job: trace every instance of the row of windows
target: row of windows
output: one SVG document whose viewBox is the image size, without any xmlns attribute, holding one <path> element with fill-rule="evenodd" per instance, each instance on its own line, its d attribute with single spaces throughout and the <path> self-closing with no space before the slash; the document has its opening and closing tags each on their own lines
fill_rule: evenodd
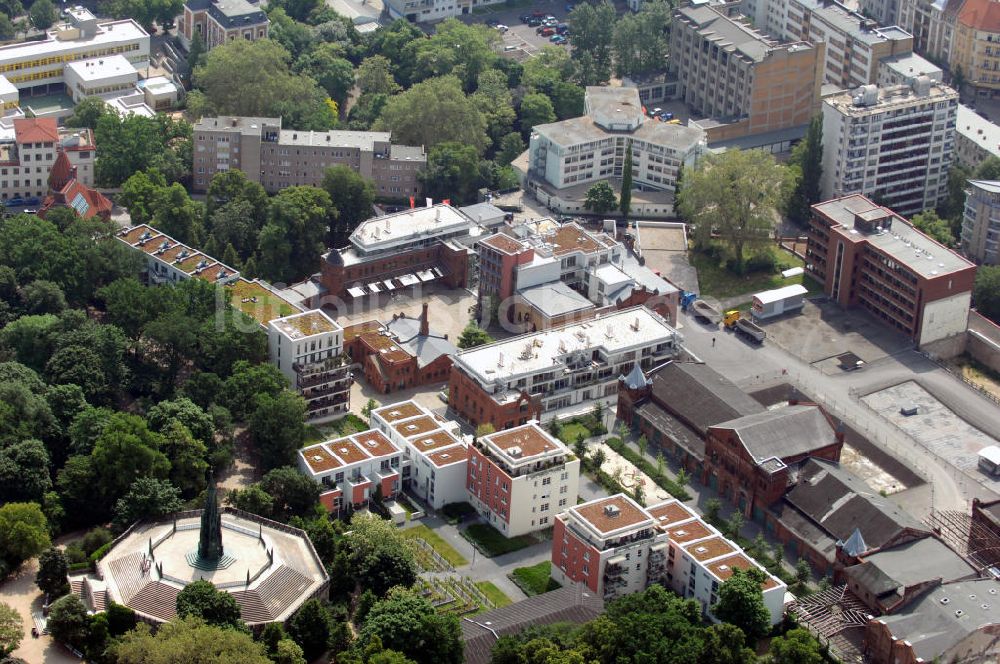
<svg viewBox="0 0 1000 664">
<path fill-rule="evenodd" d="M 79 53 L 71 53 L 46 57 L 28 61 L 0 65 L 0 73 L 11 72 L 51 64 L 72 62 L 116 54 L 120 54 L 140 49 L 139 43 L 133 43 L 119 46 L 101 49 L 94 49 L 90 51 Z M 55 70 L 61 74 L 62 68 Z"/>
</svg>

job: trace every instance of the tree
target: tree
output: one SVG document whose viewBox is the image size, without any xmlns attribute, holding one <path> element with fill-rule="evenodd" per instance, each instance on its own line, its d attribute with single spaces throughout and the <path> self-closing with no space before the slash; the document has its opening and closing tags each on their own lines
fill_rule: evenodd
<svg viewBox="0 0 1000 664">
<path fill-rule="evenodd" d="M 138 477 L 132 484 L 126 494 L 115 503 L 114 514 L 114 525 L 117 531 L 123 531 L 134 522 L 159 518 L 180 510 L 183 506 L 180 490 L 167 480 L 150 477 Z"/>
<path fill-rule="evenodd" d="M 438 613 L 427 599 L 403 588 L 394 588 L 386 599 L 375 604 L 368 614 L 359 635 L 359 641 L 362 646 L 369 644 L 377 636 L 385 648 L 399 652 L 420 664 L 459 664 L 464 657 L 458 621 L 454 615 Z"/>
<path fill-rule="evenodd" d="M 200 202 L 192 200 L 183 186 L 177 182 L 160 192 L 155 200 L 156 210 L 149 223 L 157 229 L 169 235 L 178 241 L 197 245 L 201 243 L 203 229 L 204 209 Z"/>
<path fill-rule="evenodd" d="M 433 198 L 448 198 L 456 204 L 472 203 L 476 200 L 480 184 L 479 163 L 479 156 L 475 147 L 448 140 L 433 147 L 427 157 L 427 165 L 419 176 L 424 188 L 424 193 Z"/>
<path fill-rule="evenodd" d="M 362 417 L 370 422 L 371 415 L 372 411 L 378 408 L 379 404 L 375 399 L 369 398 L 365 405 L 362 409 Z"/>
<path fill-rule="evenodd" d="M 973 292 L 973 299 L 977 312 L 996 322 L 1000 322 L 1000 266 L 984 266 L 979 267 L 976 273 Z"/>
<path fill-rule="evenodd" d="M 267 223 L 261 232 L 258 245 L 262 260 L 261 273 L 273 281 L 292 281 L 310 274 L 318 263 L 324 250 L 328 231 L 337 214 L 329 194 L 321 188 L 308 186 L 297 186 L 284 189 L 273 198 L 268 206 Z"/>
<path fill-rule="evenodd" d="M 269 518 L 273 515 L 274 503 L 273 497 L 261 488 L 259 484 L 254 484 L 244 489 L 234 489 L 229 492 L 226 498 L 227 503 L 241 510 Z"/>
<path fill-rule="evenodd" d="M 101 146 L 101 157 L 95 167 L 95 178 L 103 186 L 118 186 L 135 173 L 155 168 L 162 174 L 167 182 L 174 182 L 190 175 L 192 126 L 184 120 L 174 120 L 162 114 L 152 118 L 132 114 L 121 116 L 109 111 L 98 118 L 95 131 L 95 142 Z"/>
<path fill-rule="evenodd" d="M 603 214 L 612 210 L 616 207 L 617 201 L 613 190 L 610 184 L 606 181 L 600 181 L 591 186 L 587 191 L 584 205 L 585 209 L 589 210 L 597 214 Z"/>
<path fill-rule="evenodd" d="M 292 639 L 286 638 L 281 640 L 277 643 L 276 650 L 272 658 L 275 664 L 308 664 L 305 658 L 303 649 Z"/>
<path fill-rule="evenodd" d="M 523 153 L 525 149 L 525 143 L 518 132 L 510 132 L 502 137 L 496 157 L 497 163 L 501 165 L 508 165 L 515 159 Z"/>
<path fill-rule="evenodd" d="M 767 574 L 756 566 L 748 569 L 734 569 L 732 576 L 719 587 L 717 604 L 712 607 L 712 613 L 717 619 L 738 626 L 746 635 L 749 643 L 753 643 L 768 632 L 771 626 L 770 615 L 764 603 L 760 585 L 767 580 Z"/>
<path fill-rule="evenodd" d="M 42 552 L 39 558 L 39 568 L 36 574 L 36 585 L 49 597 L 49 602 L 70 592 L 70 587 L 67 579 L 68 571 L 68 564 L 64 553 L 58 548 L 52 547 Z"/>
<path fill-rule="evenodd" d="M 810 207 L 821 200 L 822 157 L 823 150 L 822 141 L 822 115 L 813 116 L 803 139 L 793 148 L 789 166 L 797 170 L 797 180 L 785 206 L 785 212 L 795 222 L 803 225 L 808 224 L 811 214 Z"/>
<path fill-rule="evenodd" d="M 162 174 L 155 170 L 151 170 L 147 172 L 140 171 L 133 174 L 122 184 L 122 192 L 119 198 L 119 203 L 128 209 L 132 223 L 137 225 L 148 223 L 152 221 L 167 184 Z"/>
<path fill-rule="evenodd" d="M 96 129 L 98 123 L 101 118 L 112 111 L 104 101 L 99 97 L 87 97 L 74 106 L 73 114 L 68 117 L 65 122 L 66 127 L 71 128 L 83 128 Z"/>
<path fill-rule="evenodd" d="M 619 209 L 624 218 L 628 218 L 631 208 L 632 185 L 633 171 L 633 144 L 630 138 L 626 145 L 626 151 L 622 174 L 622 181 L 619 202 Z"/>
<path fill-rule="evenodd" d="M 486 121 L 471 99 L 465 95 L 460 80 L 450 75 L 424 80 L 406 91 L 389 99 L 375 125 L 374 129 L 391 131 L 395 141 L 405 144 L 425 146 L 428 150 L 440 143 L 447 141 L 473 146 L 480 155 L 487 145 Z"/>
<path fill-rule="evenodd" d="M 356 78 L 357 85 L 363 94 L 377 94 L 392 95 L 399 91 L 400 87 L 393 77 L 390 61 L 381 54 L 365 58 L 359 65 Z"/>
<path fill-rule="evenodd" d="M 121 642 L 114 647 L 117 664 L 175 664 L 181 662 L 225 663 L 236 662 L 243 664 L 270 664 L 271 660 L 265 654 L 263 644 L 254 642 L 251 636 L 243 631 L 213 626 L 196 617 L 175 618 L 175 619 L 160 626 L 154 637 L 148 625 L 142 624 L 122 637 Z"/>
<path fill-rule="evenodd" d="M 114 413 L 96 440 L 91 455 L 96 476 L 99 481 L 98 486 L 111 503 L 127 493 L 134 482 L 141 477 L 149 477 L 166 480 L 170 469 L 170 462 L 159 449 L 161 439 L 159 435 L 149 430 L 144 420 L 138 416 L 122 413 Z"/>
<path fill-rule="evenodd" d="M 164 428 L 162 450 L 170 462 L 171 467 L 169 477 L 170 481 L 187 497 L 195 496 L 205 488 L 205 475 L 208 468 L 208 448 L 204 443 L 194 437 L 186 426 L 175 419 Z"/>
<path fill-rule="evenodd" d="M 171 423 L 176 422 L 185 426 L 196 439 L 205 444 L 211 443 L 215 435 L 214 425 L 210 416 L 200 407 L 188 398 L 182 397 L 173 400 L 162 401 L 150 408 L 146 416 L 147 422 L 152 430 L 163 433 Z"/>
<path fill-rule="evenodd" d="M 611 74 L 613 33 L 616 20 L 616 13 L 614 7 L 606 1 L 599 4 L 581 3 L 575 5 L 568 18 L 573 37 L 572 57 L 577 66 L 579 82 L 583 85 L 597 85 L 607 82 Z"/>
<path fill-rule="evenodd" d="M 32 4 L 29 12 L 29 16 L 32 24 L 36 29 L 43 31 L 48 30 L 55 22 L 58 18 L 58 12 L 51 0 L 35 0 Z"/>
<path fill-rule="evenodd" d="M 619 77 L 628 76 L 633 78 L 654 72 L 663 68 L 667 52 L 667 37 L 670 19 L 670 5 L 659 0 L 644 2 L 639 13 L 623 15 L 614 25 L 611 44 L 614 60 L 615 74 Z"/>
<path fill-rule="evenodd" d="M 12 568 L 16 568 L 23 562 L 37 555 L 50 546 L 48 523 L 38 503 L 20 503 L 10 502 L 0 507 L 0 558 Z"/>
<path fill-rule="evenodd" d="M 717 498 L 710 498 L 706 503 L 704 512 L 706 520 L 710 523 L 714 525 L 719 523 L 720 516 L 722 505 L 721 501 Z"/>
<path fill-rule="evenodd" d="M 288 380 L 275 365 L 270 363 L 252 364 L 245 360 L 240 360 L 234 363 L 231 374 L 225 381 L 223 393 L 225 400 L 224 404 L 238 421 L 244 419 L 255 410 L 256 396 L 263 394 L 275 397 L 288 387 Z"/>
<path fill-rule="evenodd" d="M 290 466 L 272 469 L 261 479 L 260 488 L 273 499 L 273 508 L 278 516 L 284 520 L 293 515 L 304 516 L 313 510 L 318 503 L 321 487 L 319 483 Z"/>
<path fill-rule="evenodd" d="M 23 636 L 23 622 L 19 613 L 8 604 L 0 602 L 0 656 L 5 657 L 9 655 L 18 648 Z"/>
<path fill-rule="evenodd" d="M 910 221 L 914 227 L 926 234 L 936 241 L 948 247 L 954 246 L 956 242 L 949 222 L 940 218 L 934 210 L 928 209 L 911 217 Z"/>
<path fill-rule="evenodd" d="M 333 618 L 326 604 L 318 599 L 311 599 L 304 603 L 288 622 L 287 629 L 288 634 L 301 648 L 307 660 L 312 661 L 318 657 L 327 650 L 333 625 Z"/>
<path fill-rule="evenodd" d="M 512 95 L 507 76 L 501 71 L 494 69 L 488 69 L 479 74 L 476 91 L 472 97 L 477 108 L 487 120 L 487 131 L 493 145 L 498 145 L 502 137 L 511 131 L 517 116 L 514 107 Z"/>
<path fill-rule="evenodd" d="M 374 184 L 346 165 L 338 165 L 328 169 L 324 175 L 322 187 L 329 195 L 339 213 L 336 222 L 331 228 L 332 246 L 339 247 L 347 243 L 348 237 L 360 223 L 372 216 L 372 208 L 375 197 Z"/>
<path fill-rule="evenodd" d="M 331 99 L 341 106 L 345 103 L 351 90 L 355 84 L 355 71 L 351 62 L 339 56 L 340 50 L 336 44 L 328 43 L 320 43 L 297 60 L 295 67 L 297 71 L 307 74 L 317 81 Z"/>
<path fill-rule="evenodd" d="M 12 40 L 16 35 L 16 31 L 15 26 L 8 15 L 4 14 L 0 14 L 0 40 Z"/>
<path fill-rule="evenodd" d="M 776 220 L 776 209 L 781 205 L 788 180 L 787 170 L 775 162 L 773 156 L 760 150 L 730 150 L 720 154 L 709 154 L 700 161 L 696 167 L 685 171 L 684 182 L 679 194 L 679 205 L 685 217 L 696 225 L 693 231 L 696 242 L 702 247 L 708 246 L 714 235 L 730 249 L 737 273 L 743 273 L 746 250 L 766 246 Z"/>
<path fill-rule="evenodd" d="M 202 619 L 209 625 L 220 627 L 232 627 L 241 628 L 244 624 L 241 619 L 241 611 L 240 606 L 234 597 L 228 592 L 217 590 L 211 582 L 203 580 L 199 580 L 186 585 L 178 594 L 176 599 L 177 615 L 182 618 L 195 617 Z"/>
<path fill-rule="evenodd" d="M 822 664 L 824 658 L 820 649 L 820 645 L 808 630 L 801 628 L 790 630 L 783 635 L 771 640 L 769 652 L 771 664 Z"/>
<path fill-rule="evenodd" d="M 305 439 L 305 429 L 303 423 L 305 416 L 305 403 L 301 396 L 288 390 L 283 390 L 275 397 L 265 394 L 258 395 L 255 409 L 248 420 L 247 429 L 253 444 L 260 455 L 263 468 L 268 469 L 292 463 L 296 451 L 301 448 Z"/>
<path fill-rule="evenodd" d="M 89 621 L 86 608 L 80 598 L 75 594 L 70 593 L 60 598 L 50 605 L 47 624 L 48 631 L 55 640 L 80 650 L 84 648 L 89 635 Z"/>
<path fill-rule="evenodd" d="M 746 636 L 737 626 L 726 623 L 719 623 L 706 628 L 704 635 L 704 646 L 698 660 L 698 664 L 756 664 L 758 660 L 752 649 L 746 647 Z"/>
<path fill-rule="evenodd" d="M 534 126 L 554 122 L 556 118 L 555 110 L 551 101 L 547 95 L 538 92 L 526 94 L 522 99 L 519 111 L 521 131 L 523 135 L 528 136 Z"/>
<path fill-rule="evenodd" d="M 474 321 L 470 321 L 463 330 L 458 340 L 457 346 L 462 349 L 473 348 L 482 345 L 493 343 L 494 339 L 483 329 L 477 325 Z"/>
<path fill-rule="evenodd" d="M 812 569 L 808 561 L 804 558 L 799 558 L 796 564 L 795 576 L 797 585 L 800 590 L 805 589 L 812 577 Z"/>
<path fill-rule="evenodd" d="M 0 452 L 0 500 L 25 500 L 41 502 L 45 493 L 51 489 L 52 485 L 49 473 L 49 454 L 44 444 L 38 439 L 25 439 L 10 444 Z"/>
<path fill-rule="evenodd" d="M 34 315 L 50 313 L 57 314 L 66 309 L 67 305 L 65 296 L 61 288 L 56 283 L 45 280 L 36 280 L 24 286 L 21 290 L 20 295 L 25 312 L 30 315 Z"/>
<path fill-rule="evenodd" d="M 361 586 L 370 589 L 378 596 L 384 596 L 388 590 L 395 586 L 411 587 L 416 580 L 416 565 L 412 551 L 401 538 L 397 530 L 388 522 L 370 515 L 356 514 L 351 521 L 351 534 L 347 540 L 350 551 L 351 566 Z"/>
</svg>

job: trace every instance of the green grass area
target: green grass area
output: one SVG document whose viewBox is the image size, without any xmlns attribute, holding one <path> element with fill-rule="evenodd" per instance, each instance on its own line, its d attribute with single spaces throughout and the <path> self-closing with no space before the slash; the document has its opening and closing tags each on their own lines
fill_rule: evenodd
<svg viewBox="0 0 1000 664">
<path fill-rule="evenodd" d="M 475 582 L 475 586 L 494 604 L 497 609 L 508 605 L 512 603 L 511 599 L 493 583 L 488 581 Z"/>
<path fill-rule="evenodd" d="M 306 427 L 306 443 L 311 444 L 342 437 L 368 430 L 370 427 L 364 419 L 352 413 L 349 413 L 343 417 L 331 423 L 316 426 L 312 425 Z"/>
<path fill-rule="evenodd" d="M 517 568 L 508 576 L 528 595 L 536 595 L 560 588 L 562 586 L 550 577 L 551 569 L 551 562 L 547 560 L 532 566 Z"/>
<path fill-rule="evenodd" d="M 560 428 L 559 435 L 559 439 L 564 443 L 568 445 L 573 445 L 581 433 L 586 438 L 592 437 L 591 431 L 582 424 L 578 422 L 570 422 Z"/>
<path fill-rule="evenodd" d="M 747 274 L 739 275 L 727 269 L 725 252 L 720 252 L 721 256 L 716 257 L 704 252 L 694 251 L 689 252 L 689 263 L 697 269 L 700 289 L 699 295 L 723 299 L 748 294 L 795 284 L 802 284 L 811 289 L 811 284 L 804 283 L 804 278 L 812 282 L 814 288 L 820 286 L 810 278 L 801 275 L 789 278 L 782 277 L 780 271 L 795 267 L 804 267 L 804 262 L 793 254 L 774 245 L 769 245 L 766 249 L 774 258 L 775 266 L 774 270 L 748 272 Z"/>
<path fill-rule="evenodd" d="M 468 517 L 476 515 L 475 508 L 467 502 L 462 502 L 450 503 L 443 506 L 440 511 L 453 526 Z"/>
<path fill-rule="evenodd" d="M 421 524 L 414 527 L 400 531 L 404 538 L 413 539 L 422 539 L 454 567 L 459 567 L 467 564 L 468 562 L 461 554 L 438 534 L 425 525 Z"/>
<path fill-rule="evenodd" d="M 526 535 L 508 538 L 488 524 L 473 524 L 461 533 L 486 556 L 491 557 L 502 555 L 523 549 L 536 543 L 533 537 Z"/>
</svg>

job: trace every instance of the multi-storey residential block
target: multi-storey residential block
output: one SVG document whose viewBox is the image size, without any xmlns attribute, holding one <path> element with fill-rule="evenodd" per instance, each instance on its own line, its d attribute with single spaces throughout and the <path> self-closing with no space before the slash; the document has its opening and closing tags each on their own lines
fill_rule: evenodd
<svg viewBox="0 0 1000 664">
<path fill-rule="evenodd" d="M 74 7 L 65 10 L 67 23 L 57 25 L 47 32 L 43 40 L 20 42 L 0 46 L 0 75 L 23 93 L 44 94 L 65 91 L 64 71 L 66 64 L 121 54 L 138 70 L 149 67 L 149 36 L 133 19 L 99 22 L 86 8 Z"/>
<path fill-rule="evenodd" d="M 488 522 L 508 538 L 551 527 L 556 514 L 575 504 L 578 492 L 580 461 L 558 440 L 550 435 L 533 422 L 524 425 L 478 438 L 469 449 L 466 485 L 470 502 Z"/>
<path fill-rule="evenodd" d="M 709 611 L 717 601 L 719 588 L 737 569 L 762 568 L 737 545 L 725 538 L 678 501 L 672 499 L 645 509 L 623 493 L 573 506 L 556 516 L 552 547 L 552 577 L 561 584 L 582 586 L 607 600 L 640 591 L 655 583 L 667 586 L 683 597 L 697 600 L 705 615 L 715 620 Z M 768 573 L 761 590 L 772 624 L 777 624 L 783 619 L 785 584 Z"/>
<path fill-rule="evenodd" d="M 346 413 L 349 407 L 351 379 L 350 368 L 343 355 L 343 328 L 321 310 L 313 310 L 271 320 L 267 326 L 270 361 L 277 366 L 288 379 L 292 388 L 301 394 L 306 403 L 307 419 L 314 422 L 332 419 Z"/>
<path fill-rule="evenodd" d="M 940 62 L 947 62 L 951 54 L 953 35 L 957 17 L 966 0 L 900 0 L 899 25 L 913 35 L 913 49 L 928 57 Z"/>
<path fill-rule="evenodd" d="M 680 349 L 681 335 L 659 315 L 644 306 L 637 306 L 569 325 L 519 336 L 495 343 L 461 351 L 454 357 L 449 386 L 449 408 L 474 426 L 490 422 L 498 430 L 525 424 L 532 419 L 550 419 L 577 414 L 591 408 L 596 400 L 612 409 L 617 398 L 617 377 L 628 373 L 636 362 L 646 369 L 676 356 Z"/>
<path fill-rule="evenodd" d="M 696 123 L 705 130 L 709 143 L 806 126 L 818 109 L 822 82 L 825 46 L 823 42 L 810 43 L 803 41 L 781 43 L 753 29 L 742 15 L 730 16 L 722 9 L 705 4 L 683 6 L 674 10 L 671 26 L 669 71 L 678 77 L 678 96 L 696 112 L 709 118 Z"/>
<path fill-rule="evenodd" d="M 50 172 L 60 152 L 65 153 L 72 167 L 76 169 L 76 179 L 85 186 L 92 187 L 94 180 L 94 166 L 96 158 L 96 148 L 91 130 L 86 128 L 67 130 L 58 129 L 55 118 L 21 118 L 13 120 L 13 140 L 0 140 L 0 199 L 43 197 L 47 191 Z"/>
<path fill-rule="evenodd" d="M 862 195 L 856 194 L 814 205 L 806 254 L 807 270 L 824 285 L 824 293 L 843 306 L 860 306 L 870 311 L 875 317 L 909 337 L 920 346 L 947 339 L 964 332 L 967 326 L 969 304 L 976 268 L 972 263 L 926 236 L 893 211 L 876 205 Z"/>
<path fill-rule="evenodd" d="M 371 419 L 373 428 L 382 432 L 399 448 L 404 451 L 407 460 L 402 469 L 403 484 L 434 509 L 440 509 L 448 503 L 466 502 L 468 498 L 466 486 L 469 451 L 468 446 L 460 440 L 461 436 L 457 423 L 441 419 L 422 406 L 412 401 L 405 401 L 380 408 L 372 412 Z"/>
<path fill-rule="evenodd" d="M 879 61 L 876 84 L 880 87 L 888 87 L 898 85 L 912 85 L 921 76 L 928 77 L 931 81 L 940 83 L 943 79 L 943 72 L 941 68 L 915 53 L 909 53 L 884 58 Z"/>
<path fill-rule="evenodd" d="M 992 156 L 1000 158 L 1000 126 L 981 116 L 967 105 L 959 104 L 957 113 L 955 141 L 955 162 L 973 172 L 983 161 Z"/>
<path fill-rule="evenodd" d="M 360 301 L 370 295 L 400 290 L 431 281 L 441 281 L 452 288 L 474 288 L 478 282 L 478 261 L 473 245 L 484 234 L 503 223 L 504 213 L 491 205 L 481 204 L 460 208 L 438 203 L 431 207 L 414 208 L 366 220 L 351 233 L 348 246 L 330 251 L 323 257 L 321 282 L 327 296 L 339 307 L 338 300 Z"/>
<path fill-rule="evenodd" d="M 903 214 L 913 214 L 935 206 L 947 193 L 947 174 L 953 158 L 955 126 L 959 93 L 944 85 L 920 76 L 912 85 L 878 88 L 873 85 L 827 97 L 823 104 L 823 172 L 821 185 L 824 198 L 833 198 L 855 193 L 873 196 Z"/>
<path fill-rule="evenodd" d="M 238 271 L 193 248 L 181 243 L 145 224 L 124 229 L 118 233 L 117 239 L 137 251 L 142 252 L 146 265 L 145 276 L 151 284 L 175 283 L 194 277 L 214 283 L 227 284 L 240 279 Z"/>
<path fill-rule="evenodd" d="M 644 113 L 637 88 L 591 87 L 586 88 L 584 116 L 535 126 L 532 131 L 529 150 L 513 164 L 522 177 L 522 186 L 552 208 L 564 212 L 582 212 L 587 190 L 595 181 L 621 179 L 626 145 L 632 145 L 633 182 L 637 190 L 633 197 L 633 213 L 640 215 L 664 216 L 672 214 L 672 196 L 679 170 L 684 166 L 692 166 L 705 147 L 705 135 L 701 129 L 649 120 Z"/>
<path fill-rule="evenodd" d="M 1000 39 L 1000 9 L 997 4 L 991 0 L 966 0 L 957 15 L 950 54 L 949 65 L 952 72 L 960 71 L 966 80 L 973 86 L 985 94 L 995 95 L 1000 88 L 1000 49 L 996 46 Z"/>
<path fill-rule="evenodd" d="M 186 0 L 181 18 L 178 24 L 178 35 L 188 47 L 195 36 L 200 37 L 205 48 L 209 50 L 222 44 L 239 39 L 250 41 L 267 38 L 269 33 L 269 20 L 266 13 L 256 3 L 245 0 Z"/>
<path fill-rule="evenodd" d="M 321 501 L 330 512 L 338 512 L 350 505 L 356 508 L 362 507 L 379 490 L 383 498 L 391 498 L 401 489 L 400 470 L 404 454 L 379 431 L 369 430 L 360 433 L 306 447 L 298 451 L 298 464 L 301 471 L 328 489 L 321 494 Z"/>
<path fill-rule="evenodd" d="M 960 242 L 961 250 L 964 255 L 978 264 L 993 265 L 1000 264 L 1000 251 L 997 246 L 1000 241 L 1000 181 L 968 180 Z"/>
<path fill-rule="evenodd" d="M 193 187 L 195 191 L 205 192 L 213 175 L 231 168 L 242 170 L 249 179 L 260 184 L 271 194 L 291 186 L 320 185 L 328 167 L 346 165 L 373 182 L 380 197 L 402 199 L 417 194 L 420 188 L 417 176 L 427 162 L 423 148 L 391 144 L 389 132 L 330 131 L 320 132 L 281 129 L 281 118 L 217 117 L 202 119 L 194 125 Z"/>
</svg>

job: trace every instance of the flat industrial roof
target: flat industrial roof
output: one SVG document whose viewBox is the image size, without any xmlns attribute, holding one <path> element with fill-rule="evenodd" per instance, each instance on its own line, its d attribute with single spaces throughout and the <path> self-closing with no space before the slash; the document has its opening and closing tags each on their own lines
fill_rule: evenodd
<svg viewBox="0 0 1000 664">
<path fill-rule="evenodd" d="M 547 317 L 551 318 L 589 309 L 595 306 L 590 300 L 561 281 L 555 281 L 518 290 L 517 293 L 527 303 Z"/>
<path fill-rule="evenodd" d="M 118 54 L 68 63 L 65 68 L 74 72 L 81 80 L 90 82 L 101 80 L 118 75 L 129 75 L 138 76 L 137 71 L 125 56 Z"/>
<path fill-rule="evenodd" d="M 148 43 L 149 35 L 132 19 L 98 23 L 98 30 L 94 36 L 68 40 L 55 39 L 57 28 L 48 31 L 46 40 L 39 41 L 27 41 L 0 46 L 0 63 L 7 63 L 23 60 L 29 60 L 40 57 L 53 57 L 63 53 L 73 52 L 91 47 L 119 44 L 131 41 L 146 39 L 147 43 L 146 55 L 148 56 Z"/>
</svg>

